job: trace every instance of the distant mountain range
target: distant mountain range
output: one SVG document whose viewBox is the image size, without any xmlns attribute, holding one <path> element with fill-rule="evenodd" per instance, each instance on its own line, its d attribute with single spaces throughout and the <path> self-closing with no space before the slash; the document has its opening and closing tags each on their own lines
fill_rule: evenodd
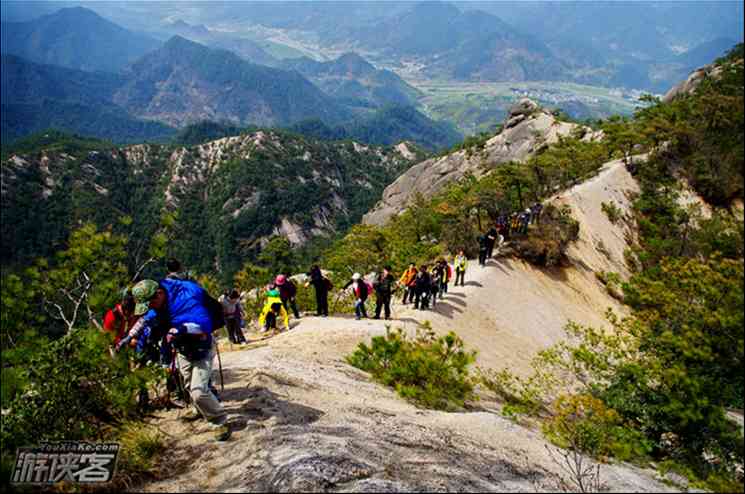
<svg viewBox="0 0 745 494">
<path fill-rule="evenodd" d="M 322 56 L 350 51 L 360 52 L 366 59 L 412 70 L 420 77 L 464 81 L 564 80 L 587 84 L 664 92 L 693 66 L 685 60 L 729 48 L 725 43 L 743 41 L 743 2 L 732 1 L 681 2 L 649 1 L 588 2 L 584 1 L 491 1 L 415 2 L 335 1 L 313 2 L 83 2 L 69 1 L 63 2 L 2 2 L 3 20 L 27 20 L 51 10 L 52 6 L 83 4 L 130 28 L 169 36 L 175 33 L 214 48 L 225 48 L 254 63 L 276 65 L 283 54 L 265 52 L 266 44 L 242 36 L 254 27 L 267 28 L 283 42 Z"/>
<path fill-rule="evenodd" d="M 118 73 L 98 71 L 93 72 L 35 63 L 13 55 L 2 55 L 2 136 L 6 143 L 45 128 L 55 128 L 123 143 L 143 141 L 166 141 L 173 137 L 177 128 L 207 120 L 229 123 L 239 128 L 250 126 L 285 127 L 308 120 L 319 120 L 326 126 L 355 130 L 351 132 L 344 131 L 339 138 L 356 138 L 369 143 L 388 144 L 404 140 L 417 140 L 423 146 L 433 150 L 449 146 L 462 137 L 451 126 L 434 122 L 411 108 L 416 91 L 391 72 L 377 70 L 358 55 L 349 54 L 329 63 L 297 62 L 297 66 L 324 84 L 331 94 L 325 93 L 296 70 L 287 70 L 253 64 L 226 50 L 212 49 L 175 35 L 159 48 L 144 55 Z M 390 105 L 401 105 L 409 108 L 396 112 Z M 411 117 L 409 122 L 401 122 L 402 114 Z"/>
<path fill-rule="evenodd" d="M 313 117 L 332 123 L 337 123 L 351 118 L 352 113 L 297 73 L 253 64 L 228 51 L 211 49 L 175 35 L 161 48 L 144 56 L 128 68 L 126 82 L 115 94 L 112 100 L 135 115 L 168 123 L 174 126 L 181 126 L 206 119 L 264 126 L 280 126 Z"/>
<path fill-rule="evenodd" d="M 0 110 L 3 143 L 7 144 L 19 138 L 47 128 L 53 128 L 106 139 L 122 143 L 150 140 L 166 140 L 175 134 L 175 129 L 158 122 L 142 120 L 132 116 L 126 110 L 112 102 L 113 96 L 117 90 L 126 80 L 122 75 L 100 72 L 95 73 L 49 65 L 36 64 L 11 55 L 2 55 L 1 68 L 2 106 Z"/>
<path fill-rule="evenodd" d="M 378 70 L 363 58 L 355 53 L 346 53 L 334 61 L 320 62 L 307 58 L 282 60 L 281 67 L 298 71 L 331 96 L 351 107 L 362 109 L 379 108 L 391 105 L 410 106 L 416 104 L 419 91 L 405 82 L 396 74 L 387 70 Z"/>
<path fill-rule="evenodd" d="M 562 77 L 564 67 L 560 60 L 555 59 L 548 48 L 533 36 L 520 32 L 493 15 L 479 11 L 462 12 L 452 4 L 437 2 L 425 2 L 415 5 L 409 10 L 348 34 L 349 40 L 369 50 L 377 50 L 390 57 L 416 57 L 424 67 L 422 71 L 432 77 L 462 80 L 520 81 L 537 79 L 557 79 Z"/>
<path fill-rule="evenodd" d="M 384 145 L 391 145 L 404 141 L 411 141 L 430 151 L 439 151 L 445 148 L 449 148 L 462 141 L 463 137 L 452 124 L 445 122 L 435 122 L 424 115 L 411 106 L 388 106 L 366 116 L 357 118 L 338 126 L 332 127 L 317 119 L 313 119 L 300 122 L 290 127 L 292 131 L 305 135 L 325 140 L 353 140 Z"/>
<path fill-rule="evenodd" d="M 127 30 L 101 17 L 91 10 L 79 7 L 62 9 L 57 12 L 26 22 L 2 22 L 2 53 L 20 56 L 34 62 L 45 64 L 51 64 L 83 70 L 117 72 L 143 55 L 158 48 L 162 43 L 152 38 Z"/>
<path fill-rule="evenodd" d="M 217 48 L 231 51 L 245 60 L 257 64 L 271 66 L 277 66 L 279 61 L 265 50 L 255 41 L 242 37 L 229 35 L 229 34 L 211 30 L 202 24 L 196 25 L 190 25 L 182 20 L 178 20 L 174 22 L 166 25 L 161 30 L 170 37 L 177 35 L 212 48 Z"/>
</svg>

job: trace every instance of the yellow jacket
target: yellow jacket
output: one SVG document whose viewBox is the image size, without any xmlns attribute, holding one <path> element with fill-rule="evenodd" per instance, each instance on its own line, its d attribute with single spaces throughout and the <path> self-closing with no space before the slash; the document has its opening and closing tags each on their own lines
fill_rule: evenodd
<svg viewBox="0 0 745 494">
<path fill-rule="evenodd" d="M 414 280 L 416 276 L 417 272 L 417 268 L 410 268 L 405 271 L 402 275 L 400 279 L 400 284 L 405 286 L 409 286 Z"/>
<path fill-rule="evenodd" d="M 266 320 L 267 315 L 272 311 L 272 304 L 279 303 L 281 307 L 279 316 L 283 319 L 285 329 L 289 329 L 289 318 L 287 313 L 279 297 L 268 297 L 265 305 L 259 317 L 259 326 L 264 327 Z"/>
</svg>

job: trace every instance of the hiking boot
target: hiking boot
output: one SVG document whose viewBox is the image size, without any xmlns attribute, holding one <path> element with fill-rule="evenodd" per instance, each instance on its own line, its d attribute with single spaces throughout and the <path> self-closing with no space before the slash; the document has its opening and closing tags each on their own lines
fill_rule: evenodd
<svg viewBox="0 0 745 494">
<path fill-rule="evenodd" d="M 232 432 L 230 427 L 227 423 L 222 425 L 215 428 L 215 440 L 219 442 L 223 442 L 228 440 L 231 436 Z"/>
<path fill-rule="evenodd" d="M 192 422 L 199 420 L 203 418 L 201 414 L 197 411 L 193 410 L 181 416 L 180 419 L 181 421 L 189 423 Z"/>
</svg>

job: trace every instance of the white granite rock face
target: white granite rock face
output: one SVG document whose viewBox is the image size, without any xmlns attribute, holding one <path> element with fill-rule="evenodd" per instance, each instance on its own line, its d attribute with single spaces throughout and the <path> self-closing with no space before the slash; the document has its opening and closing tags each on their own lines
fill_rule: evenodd
<svg viewBox="0 0 745 494">
<path fill-rule="evenodd" d="M 537 150 L 544 146 L 558 141 L 560 136 L 568 136 L 579 127 L 575 124 L 557 121 L 554 116 L 539 107 L 535 102 L 527 98 L 519 101 L 511 110 L 502 132 L 487 141 L 483 149 L 469 152 L 462 150 L 443 157 L 435 157 L 415 165 L 384 190 L 382 200 L 369 212 L 363 218 L 363 224 L 383 225 L 392 217 L 403 212 L 418 193 L 427 198 L 439 192 L 451 183 L 459 180 L 467 174 L 472 174 L 478 177 L 502 163 L 525 160 Z"/>
</svg>

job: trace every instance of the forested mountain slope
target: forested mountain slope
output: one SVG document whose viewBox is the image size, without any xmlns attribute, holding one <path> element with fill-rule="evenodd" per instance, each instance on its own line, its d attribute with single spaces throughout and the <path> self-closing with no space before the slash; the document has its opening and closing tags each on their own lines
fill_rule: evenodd
<svg viewBox="0 0 745 494">
<path fill-rule="evenodd" d="M 51 128 L 107 139 L 119 143 L 140 142 L 148 140 L 166 140 L 175 133 L 174 129 L 163 123 L 139 119 L 131 115 L 123 108 L 112 102 L 113 93 L 126 81 L 123 75 L 99 72 L 94 73 L 52 65 L 40 65 L 12 55 L 2 55 L 2 109 L 1 113 L 3 145 L 7 145 L 16 140 L 38 131 Z"/>
<path fill-rule="evenodd" d="M 414 106 L 419 92 L 391 71 L 377 69 L 363 58 L 355 53 L 346 53 L 335 60 L 327 62 L 320 62 L 307 58 L 283 60 L 282 66 L 286 68 L 296 70 L 305 76 L 325 92 L 352 107 L 363 109 L 378 108 L 391 105 L 404 106 Z"/>
<path fill-rule="evenodd" d="M 331 123 L 337 123 L 351 117 L 351 113 L 296 72 L 290 72 L 249 63 L 231 52 L 212 49 L 175 35 L 160 49 L 145 56 L 128 68 L 128 80 L 115 94 L 114 101 L 135 115 L 149 118 L 180 126 L 205 119 L 222 120 L 240 124 L 269 125 L 284 125 L 315 117 Z"/>
<path fill-rule="evenodd" d="M 280 235 L 299 245 L 316 236 L 333 234 L 356 222 L 375 201 L 384 187 L 409 166 L 413 156 L 393 148 L 365 146 L 354 142 L 334 143 L 321 142 L 279 132 L 261 130 L 190 147 L 144 145 L 116 148 L 97 143 L 75 141 L 68 136 L 54 136 L 38 146 L 28 145 L 29 153 L 9 155 L 2 163 L 3 264 L 24 262 L 40 255 L 50 255 L 65 239 L 68 231 L 82 221 L 91 221 L 147 239 L 160 224 L 162 214 L 169 211 L 177 214 L 170 250 L 194 268 L 207 271 L 216 268 L 229 277 L 248 259 L 253 258 L 271 235 Z M 124 215 L 133 218 L 132 224 L 120 225 L 119 221 Z"/>
</svg>

